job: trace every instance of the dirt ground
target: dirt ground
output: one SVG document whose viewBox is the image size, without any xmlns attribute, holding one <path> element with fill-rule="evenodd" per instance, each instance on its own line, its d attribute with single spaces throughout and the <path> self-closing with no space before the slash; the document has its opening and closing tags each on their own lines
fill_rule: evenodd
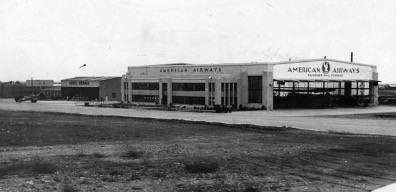
<svg viewBox="0 0 396 192">
<path fill-rule="evenodd" d="M 370 191 L 385 185 L 396 182 L 396 138 L 389 136 L 374 136 L 305 131 L 295 129 L 238 125 L 233 126 L 216 123 L 210 123 L 118 117 L 109 117 L 48 113 L 0 111 L 0 191 L 218 191 Z"/>
</svg>

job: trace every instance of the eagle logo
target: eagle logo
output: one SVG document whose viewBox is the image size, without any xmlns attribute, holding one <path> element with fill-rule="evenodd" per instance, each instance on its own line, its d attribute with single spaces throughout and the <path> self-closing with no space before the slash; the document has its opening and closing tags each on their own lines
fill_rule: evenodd
<svg viewBox="0 0 396 192">
<path fill-rule="evenodd" d="M 330 72 L 330 63 L 326 61 L 322 64 L 322 70 L 324 74 L 326 74 Z"/>
</svg>

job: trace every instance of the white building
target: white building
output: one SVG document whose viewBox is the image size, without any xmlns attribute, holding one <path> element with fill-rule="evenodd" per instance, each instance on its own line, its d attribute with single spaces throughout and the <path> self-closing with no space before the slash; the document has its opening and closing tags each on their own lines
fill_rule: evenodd
<svg viewBox="0 0 396 192">
<path fill-rule="evenodd" d="M 122 87 L 121 91 L 122 101 L 128 103 L 152 105 L 158 104 L 160 105 L 203 106 L 213 107 L 215 105 L 223 105 L 236 108 L 260 108 L 270 110 L 274 108 L 297 107 L 319 107 L 352 105 L 364 101 L 376 105 L 378 101 L 378 74 L 375 66 L 371 65 L 326 59 L 321 59 L 268 63 L 240 63 L 196 65 L 188 64 L 171 64 L 140 66 L 130 66 L 127 73 L 122 78 Z"/>
</svg>

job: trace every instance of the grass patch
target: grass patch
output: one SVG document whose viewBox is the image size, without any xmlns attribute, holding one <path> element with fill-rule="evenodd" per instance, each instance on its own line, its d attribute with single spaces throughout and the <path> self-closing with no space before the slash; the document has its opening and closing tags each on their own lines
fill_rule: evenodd
<svg viewBox="0 0 396 192">
<path fill-rule="evenodd" d="M 115 170 L 111 170 L 109 173 L 109 175 L 116 176 L 117 175 L 121 175 L 124 173 L 122 171 L 114 169 Z"/>
<path fill-rule="evenodd" d="M 116 179 L 112 177 L 106 177 L 108 176 L 102 178 L 103 183 L 104 182 L 116 182 Z"/>
<path fill-rule="evenodd" d="M 70 185 L 65 185 L 63 188 L 62 192 L 78 192 L 81 191 L 77 189 L 77 187 Z"/>
<path fill-rule="evenodd" d="M 87 155 L 82 152 L 78 152 L 76 155 L 76 157 L 81 158 L 83 158 L 87 156 Z"/>
<path fill-rule="evenodd" d="M 259 192 L 259 190 L 251 186 L 250 186 L 246 188 L 245 189 L 243 192 Z"/>
<path fill-rule="evenodd" d="M 44 162 L 36 162 L 31 165 L 33 175 L 34 174 L 51 174 L 56 172 L 57 170 L 56 166 L 52 164 Z"/>
<path fill-rule="evenodd" d="M 40 157 L 36 157 L 28 161 L 20 161 L 12 162 L 9 164 L 0 167 L 0 178 L 4 178 L 4 176 L 9 175 L 29 175 L 46 174 L 50 174 L 55 173 L 58 169 L 56 165 L 43 161 Z"/>
<path fill-rule="evenodd" d="M 129 150 L 125 152 L 120 156 L 126 158 L 131 158 L 135 159 L 139 158 L 143 156 L 143 152 L 142 150 L 132 149 L 133 150 Z"/>
<path fill-rule="evenodd" d="M 96 152 L 92 155 L 96 158 L 102 158 L 106 157 L 106 155 Z"/>
<path fill-rule="evenodd" d="M 217 171 L 220 166 L 218 162 L 213 160 L 207 159 L 199 159 L 194 161 L 186 163 L 185 166 L 185 170 L 190 173 L 213 173 Z"/>
</svg>

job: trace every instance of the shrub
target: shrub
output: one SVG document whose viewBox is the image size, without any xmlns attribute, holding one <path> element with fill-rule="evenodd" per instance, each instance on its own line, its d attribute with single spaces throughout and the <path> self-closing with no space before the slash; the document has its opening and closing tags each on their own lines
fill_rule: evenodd
<svg viewBox="0 0 396 192">
<path fill-rule="evenodd" d="M 79 159 L 80 158 L 86 157 L 86 154 L 82 153 L 84 152 L 80 152 L 76 155 Z"/>
<path fill-rule="evenodd" d="M 79 190 L 75 187 L 71 185 L 65 185 L 63 188 L 62 192 L 78 192 Z"/>
<path fill-rule="evenodd" d="M 104 158 L 105 156 L 106 155 L 96 152 L 92 155 L 96 158 Z"/>
<path fill-rule="evenodd" d="M 141 150 L 137 150 L 134 149 L 127 151 L 124 153 L 123 153 L 121 157 L 130 158 L 131 158 L 135 159 L 143 156 L 143 151 Z"/>
<path fill-rule="evenodd" d="M 190 173 L 212 173 L 216 172 L 219 167 L 219 163 L 215 161 L 211 160 L 200 159 L 202 160 L 198 160 L 191 162 L 185 164 L 185 170 Z"/>
<path fill-rule="evenodd" d="M 257 192 L 260 191 L 255 188 L 251 186 L 247 187 L 244 191 L 245 192 Z"/>
<path fill-rule="evenodd" d="M 51 174 L 56 172 L 57 170 L 56 166 L 52 164 L 44 162 L 33 162 L 31 166 L 33 175 L 34 174 Z"/>
<path fill-rule="evenodd" d="M 109 171 L 109 174 L 113 176 L 117 175 L 121 175 L 124 173 L 122 171 L 114 169 L 114 170 Z"/>
<path fill-rule="evenodd" d="M 112 177 L 103 177 L 102 180 L 104 182 L 114 182 L 117 180 Z"/>
<path fill-rule="evenodd" d="M 37 157 L 35 157 L 35 158 L 29 161 L 16 161 L 0 168 L 0 177 L 3 177 L 7 175 L 24 174 L 29 174 L 27 175 L 36 174 L 50 174 L 54 173 L 58 170 L 57 169 L 56 165 L 46 162 Z"/>
</svg>

